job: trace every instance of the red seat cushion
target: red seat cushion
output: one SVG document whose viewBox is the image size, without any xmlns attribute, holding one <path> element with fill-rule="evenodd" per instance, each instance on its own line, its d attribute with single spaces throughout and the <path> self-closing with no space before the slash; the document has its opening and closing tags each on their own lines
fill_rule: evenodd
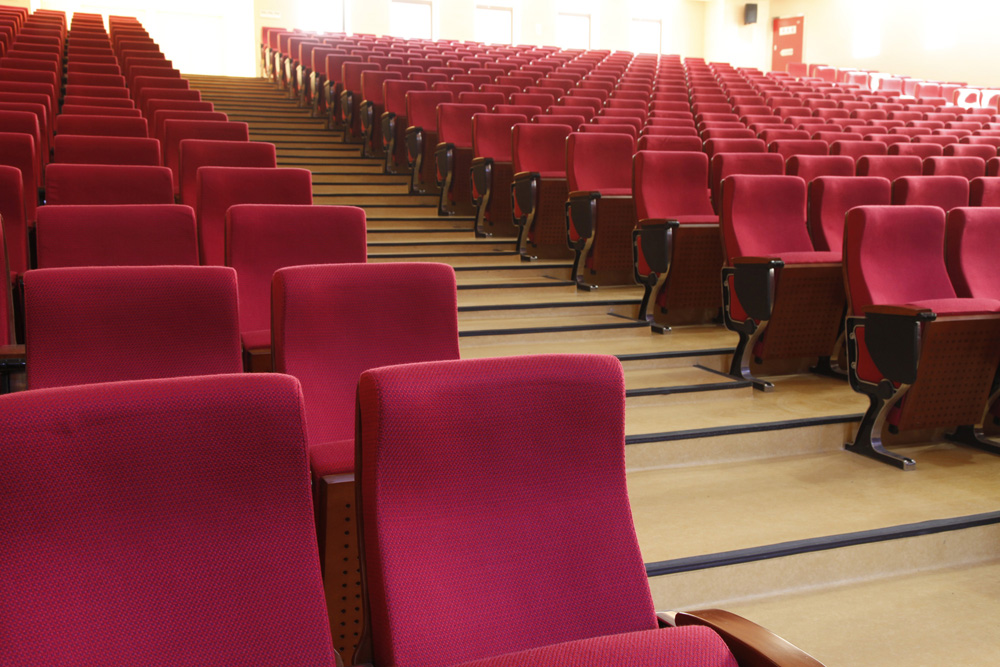
<svg viewBox="0 0 1000 667">
<path fill-rule="evenodd" d="M 309 446 L 308 451 L 312 474 L 318 479 L 328 475 L 353 472 L 355 464 L 355 443 L 353 438 L 349 439 L 325 442 Z"/>
<path fill-rule="evenodd" d="M 555 665 L 570 667 L 598 665 L 610 667 L 736 667 L 737 663 L 720 637 L 709 628 L 694 626 L 677 628 L 665 628 L 598 637 L 562 643 L 465 663 L 458 667 L 551 667 Z"/>
<path fill-rule="evenodd" d="M 982 314 L 1000 312 L 1000 301 L 992 299 L 972 298 L 945 298 L 941 299 L 930 299 L 911 302 L 907 306 L 930 309 L 939 315 Z"/>
<path fill-rule="evenodd" d="M 243 349 L 248 350 L 267 348 L 271 348 L 271 333 L 270 329 L 256 330 L 241 332 L 241 341 Z"/>
</svg>

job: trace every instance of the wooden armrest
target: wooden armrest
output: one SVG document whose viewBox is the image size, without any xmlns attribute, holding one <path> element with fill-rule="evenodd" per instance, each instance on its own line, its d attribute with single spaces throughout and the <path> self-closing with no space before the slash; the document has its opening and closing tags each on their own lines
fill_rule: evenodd
<svg viewBox="0 0 1000 667">
<path fill-rule="evenodd" d="M 4 346 L 0 346 L 0 360 L 23 360 L 26 354 L 24 345 L 8 345 Z"/>
<path fill-rule="evenodd" d="M 597 191 L 574 191 L 568 193 L 568 199 L 600 199 L 602 195 Z"/>
<path fill-rule="evenodd" d="M 738 615 L 718 609 L 709 609 L 696 611 L 661 614 L 656 615 L 665 623 L 676 626 L 699 625 L 710 627 L 721 636 L 741 667 L 823 667 L 822 663 L 792 644 L 766 629 Z"/>
<path fill-rule="evenodd" d="M 670 225 L 675 226 L 680 224 L 677 220 L 662 218 L 647 218 L 638 221 L 637 228 L 653 225 Z"/>
<path fill-rule="evenodd" d="M 934 313 L 930 309 L 922 308 L 916 308 L 904 305 L 874 305 L 864 308 L 865 315 L 882 315 L 899 316 L 924 319 L 933 319 Z"/>
<path fill-rule="evenodd" d="M 774 257 L 737 257 L 732 262 L 734 266 L 742 264 L 757 265 L 776 263 L 782 263 L 781 259 Z"/>
</svg>

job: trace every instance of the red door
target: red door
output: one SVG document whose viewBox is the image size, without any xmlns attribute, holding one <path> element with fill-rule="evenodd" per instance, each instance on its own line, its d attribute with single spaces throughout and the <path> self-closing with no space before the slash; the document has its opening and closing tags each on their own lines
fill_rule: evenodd
<svg viewBox="0 0 1000 667">
<path fill-rule="evenodd" d="M 773 40 L 772 71 L 787 71 L 788 63 L 803 63 L 803 34 L 804 16 L 795 17 L 779 18 L 774 19 L 773 30 Z"/>
</svg>

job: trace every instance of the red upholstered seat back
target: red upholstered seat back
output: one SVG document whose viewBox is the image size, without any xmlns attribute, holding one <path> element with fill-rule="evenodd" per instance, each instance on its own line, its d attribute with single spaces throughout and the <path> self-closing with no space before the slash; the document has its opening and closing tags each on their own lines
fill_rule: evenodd
<svg viewBox="0 0 1000 667">
<path fill-rule="evenodd" d="M 941 208 L 933 206 L 863 206 L 851 210 L 847 215 L 844 243 L 844 266 L 852 313 L 861 315 L 866 307 L 875 304 L 905 304 L 913 301 L 954 298 L 956 294 L 948 275 L 944 259 L 945 213 Z"/>
<path fill-rule="evenodd" d="M 394 79 L 399 80 L 403 79 L 402 75 L 397 72 L 389 72 L 377 70 L 368 70 L 362 72 L 360 78 L 361 87 L 360 92 L 363 99 L 376 104 L 384 104 L 383 85 L 385 81 Z"/>
<path fill-rule="evenodd" d="M 150 135 L 163 141 L 165 137 L 165 123 L 169 120 L 190 120 L 213 121 L 228 121 L 228 115 L 222 112 L 218 111 L 180 110 L 176 109 L 160 109 L 150 113 Z"/>
<path fill-rule="evenodd" d="M 1000 178 L 996 177 L 983 177 L 973 179 L 970 183 L 970 206 L 976 206 L 996 207 L 1000 206 Z"/>
<path fill-rule="evenodd" d="M 137 165 L 161 166 L 161 155 L 160 142 L 154 138 L 69 135 L 57 135 L 53 140 L 53 163 Z"/>
<path fill-rule="evenodd" d="M 436 126 L 438 127 L 438 142 L 445 142 L 454 144 L 458 148 L 472 148 L 472 119 L 475 114 L 484 114 L 488 111 L 487 107 L 481 104 L 457 103 L 443 103 L 438 105 Z"/>
<path fill-rule="evenodd" d="M 55 164 L 50 164 L 46 170 L 46 204 L 52 205 L 137 204 L 173 204 L 173 199 L 170 170 L 164 167 L 123 165 Z"/>
<path fill-rule="evenodd" d="M 454 99 L 453 93 L 449 91 L 411 91 L 406 93 L 407 121 L 410 126 L 422 127 L 425 132 L 437 132 L 437 105 L 443 103 L 451 103 Z"/>
<path fill-rule="evenodd" d="M 721 153 L 713 157 L 710 162 L 710 172 L 709 183 L 717 211 L 721 205 L 721 182 L 727 177 L 737 174 L 780 175 L 784 173 L 785 161 L 783 157 L 774 153 L 757 154 L 753 153 Z"/>
<path fill-rule="evenodd" d="M 844 140 L 833 142 L 830 147 L 830 155 L 848 156 L 852 158 L 856 161 L 861 157 L 867 155 L 879 155 L 883 156 L 887 155 L 888 145 L 880 141 L 871 141 Z"/>
<path fill-rule="evenodd" d="M 1000 247 L 1000 208 L 983 208 L 962 207 L 953 209 L 948 213 L 945 243 L 947 266 L 952 283 L 958 296 L 963 297 L 1000 299 L 1000 282 L 996 268 L 996 260 Z"/>
<path fill-rule="evenodd" d="M 962 176 L 948 175 L 950 176 L 906 176 L 896 179 L 893 183 L 893 198 L 892 203 L 898 205 L 923 205 L 937 206 L 947 211 L 957 207 L 967 206 L 969 201 L 969 180 Z"/>
<path fill-rule="evenodd" d="M 791 156 L 804 154 L 809 155 L 828 155 L 828 144 L 824 141 L 820 140 L 798 139 L 780 139 L 770 142 L 768 146 L 769 152 L 781 154 L 786 160 Z"/>
<path fill-rule="evenodd" d="M 407 365 L 376 369 L 362 375 L 358 390 L 360 491 L 366 571 L 376 664 L 435 667 L 571 640 L 655 628 L 656 620 L 629 509 L 624 470 L 624 385 L 620 363 L 615 358 L 579 355 L 542 355 Z M 481 614 L 485 608 L 504 622 L 483 624 Z M 567 623 L 565 609 L 587 610 Z"/>
<path fill-rule="evenodd" d="M 632 158 L 635 153 L 635 140 L 632 136 L 616 133 L 575 133 L 568 134 L 566 148 L 566 166 L 569 191 L 627 191 L 630 195 L 632 182 L 631 177 Z"/>
<path fill-rule="evenodd" d="M 23 273 L 28 267 L 28 235 L 25 214 L 24 191 L 21 172 L 15 167 L 0 164 L 0 215 L 6 247 L 6 259 L 9 272 L 7 278 Z"/>
<path fill-rule="evenodd" d="M 198 265 L 197 238 L 194 211 L 190 207 L 172 204 L 153 205 L 45 206 L 40 208 L 36 230 L 38 268 L 86 266 Z"/>
<path fill-rule="evenodd" d="M 174 194 L 179 194 L 179 146 L 181 141 L 188 139 L 199 139 L 223 141 L 237 141 L 244 142 L 249 141 L 249 125 L 244 122 L 193 120 L 174 119 L 164 121 L 162 148 L 164 160 L 163 164 L 170 169 L 174 180 Z"/>
<path fill-rule="evenodd" d="M 325 62 L 325 74 L 328 80 L 335 85 L 343 83 L 343 65 L 349 62 L 362 63 L 362 58 L 357 55 L 338 54 L 327 54 Z"/>
<path fill-rule="evenodd" d="M 954 175 L 963 177 L 969 180 L 986 175 L 986 160 L 980 157 L 972 156 L 933 156 L 925 159 L 923 163 L 923 171 L 925 175 Z"/>
<path fill-rule="evenodd" d="M 118 266 L 41 269 L 27 272 L 24 276 L 28 387 L 33 389 L 74 384 L 205 374 L 241 372 L 242 364 L 239 336 L 235 270 L 223 267 L 177 266 L 129 267 Z"/>
<path fill-rule="evenodd" d="M 877 176 L 886 178 L 891 181 L 902 176 L 919 176 L 922 172 L 922 162 L 920 156 L 910 155 L 890 155 L 878 156 L 871 155 L 859 157 L 857 164 L 857 176 Z"/>
<path fill-rule="evenodd" d="M 10 276 L 10 268 L 7 260 L 8 255 L 4 232 L 4 225 L 0 225 L 0 346 L 10 345 L 15 343 L 15 335 L 13 313 L 13 306 Z M 3 191 L 3 183 L 0 179 L 0 195 Z"/>
<path fill-rule="evenodd" d="M 709 163 L 707 154 L 700 152 L 683 152 L 639 151 L 634 158 L 633 192 L 638 220 L 653 218 L 663 219 L 678 216 L 715 216 L 707 187 Z"/>
<path fill-rule="evenodd" d="M 518 123 L 513 126 L 512 135 L 512 156 L 514 173 L 524 172 L 565 173 L 566 165 L 565 151 L 567 138 L 572 131 L 571 126 L 559 124 Z"/>
<path fill-rule="evenodd" d="M 182 139 L 179 144 L 178 157 L 180 196 L 181 203 L 194 207 L 197 207 L 197 170 L 204 166 L 220 166 L 276 168 L 276 146 L 272 143 L 244 141 L 233 141 L 202 139 Z"/>
<path fill-rule="evenodd" d="M 154 99 L 167 99 L 176 100 L 201 101 L 201 94 L 199 90 L 167 88 L 146 88 L 134 94 L 135 105 L 142 110 L 147 117 L 150 115 L 147 109 L 148 102 Z"/>
<path fill-rule="evenodd" d="M 5 526 L 0 555 L 4 567 L 4 584 L 0 591 L 0 617 L 4 618 L 0 662 L 7 666 L 143 664 L 151 661 L 174 665 L 245 664 L 334 666 L 334 659 L 316 551 L 299 388 L 293 378 L 275 375 L 232 375 L 105 384 L 21 392 L 0 397 L 0 465 L 5 475 L 0 490 L 0 525 Z M 79 483 L 79 493 L 64 493 L 67 474 Z"/>
<path fill-rule="evenodd" d="M 767 148 L 764 142 L 760 139 L 748 138 L 713 138 L 705 141 L 705 151 L 710 157 L 718 153 L 763 153 L 767 152 Z"/>
<path fill-rule="evenodd" d="M 305 169 L 203 166 L 196 172 L 197 193 L 196 208 L 202 265 L 223 265 L 225 258 L 225 215 L 230 206 L 238 204 L 283 204 L 312 205 L 312 174 Z"/>
<path fill-rule="evenodd" d="M 809 184 L 809 218 L 813 242 L 816 249 L 824 251 L 841 251 L 843 244 L 843 234 L 846 215 L 849 210 L 857 206 L 872 205 L 889 205 L 891 201 L 891 184 L 887 179 L 879 177 L 823 176 L 816 179 Z"/>
<path fill-rule="evenodd" d="M 244 332 L 270 329 L 271 318 L 271 283 L 274 272 L 283 267 L 312 264 L 362 263 L 366 262 L 366 227 L 364 210 L 356 207 L 249 204 L 237 204 L 228 210 L 226 220 L 226 265 L 236 269 L 239 289 L 240 331 Z"/>
<path fill-rule="evenodd" d="M 343 85 L 344 90 L 353 91 L 358 94 L 361 94 L 361 77 L 363 72 L 368 71 L 377 71 L 383 69 L 377 63 L 344 62 L 342 66 L 342 75 L 339 80 Z"/>
<path fill-rule="evenodd" d="M 788 252 L 810 252 L 814 250 L 806 223 L 806 183 L 796 176 L 768 176 L 739 174 L 727 178 L 723 181 L 720 217 L 726 256 L 731 262 L 735 257 L 754 256 L 767 256 Z"/>
<path fill-rule="evenodd" d="M 479 113 L 474 115 L 472 127 L 473 139 L 473 152 L 475 157 L 489 157 L 498 162 L 512 162 L 512 130 L 514 125 L 518 123 L 526 123 L 528 119 L 524 114 Z"/>
<path fill-rule="evenodd" d="M 808 183 L 821 176 L 853 176 L 855 171 L 855 163 L 853 158 L 842 155 L 793 155 L 786 161 L 786 174 L 800 177 Z"/>
<path fill-rule="evenodd" d="M 391 79 L 384 82 L 383 89 L 385 106 L 385 110 L 398 115 L 405 116 L 406 112 L 406 94 L 410 91 L 424 91 L 428 90 L 428 86 L 425 82 L 406 80 Z"/>
<path fill-rule="evenodd" d="M 21 174 L 22 194 L 34 193 L 37 182 L 40 166 L 37 161 L 37 150 L 34 140 L 30 135 L 17 132 L 0 132 L 0 164 L 17 168 Z M 38 197 L 24 196 L 25 215 L 28 221 L 35 220 Z"/>
<path fill-rule="evenodd" d="M 352 438 L 355 426 L 355 396 L 359 374 L 368 369 L 387 365 L 459 358 L 456 285 L 453 269 L 448 265 L 416 263 L 385 263 L 300 266 L 280 269 L 275 273 L 272 285 L 272 330 L 274 371 L 293 375 L 301 381 L 306 402 L 309 445 Z M 402 327 L 393 325 L 393 320 L 407 323 Z"/>
<path fill-rule="evenodd" d="M 57 134 L 96 136 L 114 136 L 145 137 L 149 136 L 146 118 L 88 115 L 60 115 L 56 117 L 55 126 Z"/>
</svg>

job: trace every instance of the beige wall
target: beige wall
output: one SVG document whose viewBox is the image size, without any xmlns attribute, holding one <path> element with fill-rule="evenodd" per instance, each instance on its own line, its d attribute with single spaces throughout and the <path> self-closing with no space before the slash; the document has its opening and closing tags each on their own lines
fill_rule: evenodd
<svg viewBox="0 0 1000 667">
<path fill-rule="evenodd" d="M 835 2 L 819 0 L 770 0 L 771 16 L 805 15 L 804 32 L 805 36 L 804 53 L 806 62 L 873 70 L 925 79 L 966 82 L 978 86 L 1000 86 L 1000 67 L 996 58 L 997 29 L 1000 24 L 1000 2 L 993 0 L 841 0 Z M 878 56 L 860 57 L 855 56 L 855 37 L 862 35 L 869 30 L 880 43 Z"/>
<path fill-rule="evenodd" d="M 756 67 L 765 71 L 770 70 L 770 37 L 769 18 L 773 0 L 758 0 L 758 16 L 757 23 L 744 26 L 744 8 L 746 3 L 742 0 L 709 0 L 705 5 L 704 31 L 705 35 L 704 56 L 707 60 L 727 62 L 735 66 Z"/>
</svg>

